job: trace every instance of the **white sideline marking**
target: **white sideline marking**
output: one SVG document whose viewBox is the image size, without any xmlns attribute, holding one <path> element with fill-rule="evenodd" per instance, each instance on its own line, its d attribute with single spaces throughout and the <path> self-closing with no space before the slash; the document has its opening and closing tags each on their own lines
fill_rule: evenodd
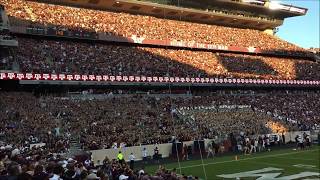
<svg viewBox="0 0 320 180">
<path fill-rule="evenodd" d="M 290 168 L 292 167 L 287 165 L 276 164 L 272 163 L 260 162 L 250 162 L 248 163 L 255 164 L 259 164 L 271 166 L 278 166 Z M 313 170 L 320 170 L 315 166 L 309 165 L 303 166 L 303 164 L 298 164 L 298 166 L 294 165 L 292 165 L 292 166 L 297 167 L 304 169 Z"/>
<path fill-rule="evenodd" d="M 315 168 L 317 167 L 313 165 L 301 164 L 296 164 L 292 166 L 295 166 L 293 167 L 306 168 L 312 168 L 310 169 Z"/>
<path fill-rule="evenodd" d="M 286 158 L 282 157 L 278 157 L 276 158 L 283 159 L 295 160 L 308 161 L 315 161 L 315 159 L 311 159 L 297 158 Z"/>
<path fill-rule="evenodd" d="M 185 169 L 194 167 L 203 166 L 203 165 L 206 166 L 216 164 L 221 164 L 225 163 L 236 162 L 248 160 L 257 159 L 261 159 L 269 157 L 274 157 L 287 155 L 303 153 L 304 152 L 308 152 L 319 151 L 319 149 L 314 149 L 316 150 L 309 150 L 296 152 L 286 153 L 270 155 L 254 157 L 242 159 L 236 160 L 232 160 L 216 162 L 202 164 L 186 166 L 175 168 L 178 169 Z"/>
</svg>

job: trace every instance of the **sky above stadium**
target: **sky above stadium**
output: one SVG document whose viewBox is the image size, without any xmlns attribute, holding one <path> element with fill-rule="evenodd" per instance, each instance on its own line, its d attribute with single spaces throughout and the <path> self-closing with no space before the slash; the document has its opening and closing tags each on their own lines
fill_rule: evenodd
<svg viewBox="0 0 320 180">
<path fill-rule="evenodd" d="M 295 6 L 303 7 L 308 9 L 307 16 L 302 16 L 289 18 L 285 20 L 283 25 L 279 27 L 279 31 L 277 34 L 280 38 L 284 39 L 290 42 L 305 48 L 315 47 L 319 48 L 320 40 L 319 33 L 320 33 L 319 29 L 320 13 L 319 15 L 320 7 L 320 0 L 282 0 L 281 3 L 287 4 L 291 4 Z"/>
</svg>

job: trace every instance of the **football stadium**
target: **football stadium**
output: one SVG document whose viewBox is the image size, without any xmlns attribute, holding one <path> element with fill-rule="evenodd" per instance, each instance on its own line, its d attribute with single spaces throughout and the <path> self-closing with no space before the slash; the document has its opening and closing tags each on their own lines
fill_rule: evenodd
<svg viewBox="0 0 320 180">
<path fill-rule="evenodd" d="M 320 52 L 319 47 L 309 49 L 298 46 L 280 38 L 277 33 L 287 19 L 307 16 L 310 9 L 269 0 L 0 0 L 0 180 L 194 180 L 245 179 L 274 180 L 320 180 Z"/>
</svg>

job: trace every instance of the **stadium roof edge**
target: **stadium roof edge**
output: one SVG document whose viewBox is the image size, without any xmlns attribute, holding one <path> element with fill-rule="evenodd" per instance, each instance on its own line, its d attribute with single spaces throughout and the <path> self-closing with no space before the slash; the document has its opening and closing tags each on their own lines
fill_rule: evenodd
<svg viewBox="0 0 320 180">
<path fill-rule="evenodd" d="M 39 0 L 35 2 L 40 2 L 63 5 L 71 6 L 94 9 L 121 12 L 126 12 L 134 14 L 141 14 L 153 16 L 161 18 L 172 19 L 195 22 L 197 23 L 212 24 L 234 27 L 243 28 L 255 29 L 260 30 L 272 29 L 279 26 L 283 24 L 283 19 L 270 19 L 256 18 L 251 17 L 228 14 L 224 14 L 220 12 L 214 12 L 201 10 L 197 9 L 177 7 L 176 6 L 160 4 L 151 2 L 132 0 L 110 0 L 106 1 L 98 0 Z M 275 12 L 282 12 L 282 11 L 266 9 L 270 11 Z M 260 7 L 258 8 L 267 9 L 265 7 Z"/>
<path fill-rule="evenodd" d="M 200 2 L 205 3 L 211 5 L 227 7 L 235 9 L 240 8 L 249 11 L 256 11 L 260 13 L 264 13 L 267 15 L 271 13 L 275 13 L 275 11 L 280 18 L 285 18 L 304 15 L 307 13 L 308 9 L 306 8 L 291 5 L 280 3 L 275 2 L 277 1 L 265 0 L 203 0 Z M 195 0 L 185 0 L 188 1 L 197 1 Z"/>
</svg>

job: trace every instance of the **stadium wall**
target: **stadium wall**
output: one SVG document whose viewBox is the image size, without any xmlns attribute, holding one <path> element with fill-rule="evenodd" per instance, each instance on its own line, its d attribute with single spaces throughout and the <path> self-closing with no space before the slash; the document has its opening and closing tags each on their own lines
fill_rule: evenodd
<svg viewBox="0 0 320 180">
<path fill-rule="evenodd" d="M 159 152 L 162 156 L 162 158 L 166 158 L 170 157 L 172 150 L 172 143 L 165 143 L 167 144 L 149 145 L 127 147 L 120 149 L 121 148 L 113 149 L 108 149 L 94 150 L 90 151 L 92 154 L 91 159 L 92 157 L 92 161 L 96 164 L 99 162 L 103 162 L 106 156 L 110 159 L 116 159 L 118 152 L 120 151 L 124 154 L 124 158 L 127 162 L 130 154 L 133 153 L 138 161 L 143 159 L 142 158 L 142 152 L 143 148 L 146 148 L 148 152 L 148 156 L 153 156 L 154 148 L 158 146 Z M 311 131 L 298 131 L 294 132 L 287 132 L 285 135 L 285 139 L 286 143 L 290 142 L 294 142 L 297 135 L 301 135 L 304 133 L 311 135 Z M 205 139 L 205 147 L 207 150 L 207 146 L 208 142 L 212 141 L 214 139 Z M 192 145 L 193 147 L 193 141 L 188 141 L 182 143 L 188 145 L 186 146 Z M 315 136 L 309 136 L 312 137 L 312 141 L 317 140 L 313 138 L 315 137 Z M 278 134 L 280 137 L 281 135 L 282 134 Z M 276 134 L 270 134 L 272 135 L 276 135 Z"/>
</svg>

